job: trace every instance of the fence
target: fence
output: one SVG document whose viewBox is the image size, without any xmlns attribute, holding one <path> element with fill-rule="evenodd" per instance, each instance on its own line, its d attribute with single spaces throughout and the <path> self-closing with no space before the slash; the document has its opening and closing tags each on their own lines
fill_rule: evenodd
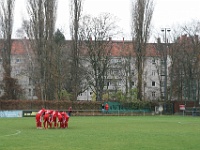
<svg viewBox="0 0 200 150">
<path fill-rule="evenodd" d="M 14 110 L 33 111 L 37 111 L 41 109 L 41 108 L 57 110 L 63 111 L 61 110 L 67 111 L 70 106 L 72 106 L 74 114 L 75 115 L 97 115 L 95 116 L 101 115 L 105 115 L 103 112 L 101 112 L 102 108 L 102 104 L 108 103 L 110 107 L 109 108 L 109 113 L 107 114 L 106 115 L 142 115 L 150 114 L 155 111 L 155 107 L 162 105 L 163 106 L 163 110 L 162 114 L 167 114 L 169 115 L 174 114 L 177 105 L 174 104 L 174 102 L 153 102 L 149 101 L 123 102 L 112 102 L 114 101 L 108 102 L 103 102 L 83 101 L 55 101 L 27 100 L 0 100 L 0 110 Z"/>
</svg>

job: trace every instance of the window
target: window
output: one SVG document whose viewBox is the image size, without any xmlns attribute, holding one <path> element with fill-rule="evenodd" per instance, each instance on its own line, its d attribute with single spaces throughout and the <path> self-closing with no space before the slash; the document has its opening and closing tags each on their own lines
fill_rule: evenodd
<svg viewBox="0 0 200 150">
<path fill-rule="evenodd" d="M 164 59 L 159 60 L 161 61 L 161 65 L 162 65 L 166 64 L 164 63 Z"/>
<path fill-rule="evenodd" d="M 90 92 L 90 95 L 94 94 L 92 93 L 94 92 Z"/>
<path fill-rule="evenodd" d="M 33 90 L 33 96 L 37 95 L 36 94 L 36 92 L 34 88 Z"/>
<path fill-rule="evenodd" d="M 15 70 L 15 74 L 16 76 L 19 75 L 19 70 L 17 70 L 19 69 Z"/>
<path fill-rule="evenodd" d="M 110 82 L 108 81 L 106 85 L 108 88 L 110 86 Z"/>
<path fill-rule="evenodd" d="M 117 69 L 113 69 L 113 74 L 115 75 L 119 74 L 119 70 Z"/>
<path fill-rule="evenodd" d="M 152 70 L 152 76 L 155 76 L 156 72 L 155 70 Z"/>
<path fill-rule="evenodd" d="M 28 96 L 31 96 L 31 89 L 29 89 Z"/>
<path fill-rule="evenodd" d="M 163 69 L 160 70 L 160 75 L 163 76 L 165 76 L 165 70 Z"/>
<path fill-rule="evenodd" d="M 152 59 L 152 64 L 156 64 L 156 63 L 155 59 Z"/>
<path fill-rule="evenodd" d="M 29 77 L 29 85 L 31 85 L 32 81 L 31 77 L 30 79 Z"/>
<path fill-rule="evenodd" d="M 135 74 L 134 70 L 132 70 L 132 74 L 134 77 Z"/>
<path fill-rule="evenodd" d="M 155 97 L 156 96 L 156 92 L 154 90 L 152 93 L 152 97 Z"/>
<path fill-rule="evenodd" d="M 160 81 L 160 86 L 163 87 L 164 87 L 164 81 Z"/>
<path fill-rule="evenodd" d="M 155 87 L 156 86 L 156 82 L 154 81 L 152 81 L 152 86 Z"/>
<path fill-rule="evenodd" d="M 20 59 L 18 57 L 16 60 L 16 63 L 19 63 L 20 61 Z"/>
<path fill-rule="evenodd" d="M 131 87 L 135 86 L 134 85 L 134 81 L 131 82 Z"/>
<path fill-rule="evenodd" d="M 165 97 L 165 93 L 163 92 L 161 92 L 161 98 L 164 99 Z"/>
</svg>

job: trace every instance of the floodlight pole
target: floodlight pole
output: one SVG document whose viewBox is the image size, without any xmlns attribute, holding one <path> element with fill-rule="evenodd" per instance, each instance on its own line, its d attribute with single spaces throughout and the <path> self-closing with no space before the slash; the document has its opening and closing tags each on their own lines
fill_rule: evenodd
<svg viewBox="0 0 200 150">
<path fill-rule="evenodd" d="M 163 55 L 164 53 L 163 59 L 164 57 L 164 72 L 165 76 L 164 83 L 164 100 L 167 101 L 168 100 L 167 85 L 167 42 L 168 44 L 167 36 L 167 32 L 170 32 L 171 31 L 170 28 L 162 28 L 161 31 L 164 32 L 164 41 L 165 45 L 164 47 L 164 51 Z"/>
</svg>

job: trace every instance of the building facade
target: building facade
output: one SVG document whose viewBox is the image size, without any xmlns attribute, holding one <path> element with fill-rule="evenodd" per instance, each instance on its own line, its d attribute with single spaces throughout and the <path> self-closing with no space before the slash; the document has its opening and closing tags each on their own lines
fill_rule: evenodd
<svg viewBox="0 0 200 150">
<path fill-rule="evenodd" d="M 117 91 L 127 92 L 128 88 L 129 89 L 137 88 L 137 77 L 138 75 L 136 67 L 136 58 L 134 53 L 133 46 L 131 41 L 112 41 L 112 47 L 109 64 L 109 67 L 107 71 L 107 75 L 104 88 L 104 91 L 110 93 Z M 143 62 L 144 68 L 142 77 L 143 79 L 143 84 L 142 86 L 144 99 L 149 100 L 155 100 L 162 99 L 164 95 L 164 81 L 167 74 L 163 70 L 164 66 L 163 59 L 159 52 L 156 48 L 155 44 L 148 44 L 146 51 L 146 55 L 144 59 L 144 64 Z M 31 76 L 30 67 L 33 62 L 32 58 L 33 53 L 27 43 L 27 39 L 23 39 L 19 40 L 13 40 L 11 60 L 12 72 L 12 77 L 18 79 L 18 83 L 20 84 L 23 90 L 24 94 L 20 99 L 37 99 L 35 92 L 35 88 L 31 80 Z M 84 90 L 80 95 L 79 93 L 77 100 L 92 100 L 93 93 L 92 89 L 88 87 L 88 88 Z M 2 57 L 0 56 L 0 80 L 2 83 L 3 77 L 3 73 L 4 71 L 2 65 Z M 90 63 L 82 61 L 82 63 L 88 70 L 90 67 Z M 4 94 L 3 93 L 3 89 L 0 89 L 0 95 Z M 167 63 L 167 68 L 170 68 L 170 63 Z"/>
</svg>

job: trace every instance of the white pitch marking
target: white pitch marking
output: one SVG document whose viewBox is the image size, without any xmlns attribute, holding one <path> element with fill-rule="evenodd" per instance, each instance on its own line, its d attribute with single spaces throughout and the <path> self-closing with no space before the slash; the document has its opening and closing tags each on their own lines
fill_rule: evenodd
<svg viewBox="0 0 200 150">
<path fill-rule="evenodd" d="M 20 130 L 16 130 L 17 132 L 12 134 L 4 135 L 2 136 L 12 136 L 20 134 L 22 132 Z"/>
</svg>

